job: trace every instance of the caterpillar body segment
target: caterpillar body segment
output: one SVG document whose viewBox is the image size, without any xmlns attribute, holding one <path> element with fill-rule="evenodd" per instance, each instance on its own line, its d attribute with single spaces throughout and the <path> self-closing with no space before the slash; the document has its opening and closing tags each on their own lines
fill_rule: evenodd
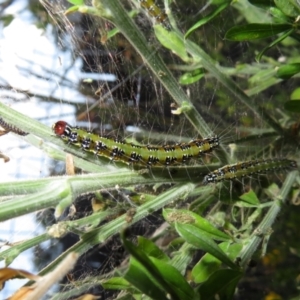
<svg viewBox="0 0 300 300">
<path fill-rule="evenodd" d="M 250 176 L 256 174 L 265 174 L 270 172 L 274 172 L 286 169 L 296 169 L 297 165 L 296 161 L 283 158 L 275 158 L 271 159 L 260 159 L 241 162 L 225 166 L 216 170 L 211 172 L 205 176 L 203 182 L 204 184 L 213 183 L 217 183 L 224 180 L 232 180 L 238 178 L 242 178 L 246 176 Z"/>
<path fill-rule="evenodd" d="M 52 128 L 55 134 L 64 140 L 64 141 L 82 148 L 84 150 L 93 153 L 97 155 L 106 157 L 112 160 L 117 160 L 122 161 L 128 164 L 142 164 L 150 166 L 159 165 L 170 166 L 168 165 L 185 164 L 192 158 L 197 158 L 205 154 L 210 152 L 219 146 L 220 142 L 218 136 L 202 139 L 195 139 L 188 143 L 183 143 L 172 145 L 155 146 L 149 145 L 137 145 L 120 140 L 98 135 L 76 127 L 73 127 L 64 121 L 59 121 L 52 125 Z"/>
</svg>

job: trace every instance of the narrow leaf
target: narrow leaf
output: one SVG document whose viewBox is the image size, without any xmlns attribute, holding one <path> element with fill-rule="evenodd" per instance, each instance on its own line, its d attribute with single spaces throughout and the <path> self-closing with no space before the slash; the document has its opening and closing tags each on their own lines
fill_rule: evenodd
<svg viewBox="0 0 300 300">
<path fill-rule="evenodd" d="M 255 6 L 262 8 L 265 8 L 266 9 L 270 7 L 270 6 L 274 6 L 275 5 L 273 0 L 248 0 L 248 2 Z"/>
<path fill-rule="evenodd" d="M 277 70 L 277 76 L 280 78 L 284 79 L 288 79 L 298 73 L 300 73 L 300 63 L 294 63 L 292 64 L 288 64 L 281 67 Z"/>
<path fill-rule="evenodd" d="M 79 5 L 77 6 L 81 5 L 84 5 L 84 3 L 85 5 L 84 0 L 67 0 L 68 2 L 74 5 Z"/>
<path fill-rule="evenodd" d="M 132 257 L 130 260 L 130 265 L 128 271 L 125 273 L 124 278 L 126 280 L 143 293 L 154 299 L 158 299 L 167 300 L 165 292 L 163 290 L 149 274 L 149 273 L 145 267 Z"/>
<path fill-rule="evenodd" d="M 292 93 L 290 97 L 291 100 L 300 100 L 300 87 L 298 88 L 296 88 Z"/>
<path fill-rule="evenodd" d="M 298 0 L 274 0 L 274 1 L 276 5 L 285 15 L 296 18 L 300 13 L 300 7 L 299 2 L 297 3 L 296 1 Z"/>
<path fill-rule="evenodd" d="M 234 270 L 230 270 L 219 270 L 214 273 L 206 282 L 202 284 L 198 290 L 202 299 L 207 299 L 205 300 L 213 299 L 232 300 L 237 284 L 241 278 L 243 274 L 241 271 Z"/>
<path fill-rule="evenodd" d="M 165 262 L 157 259 L 155 258 L 151 258 L 151 260 L 160 272 L 164 278 L 176 292 L 180 299 L 190 300 L 194 299 L 194 292 L 193 290 L 186 280 L 177 269 Z"/>
<path fill-rule="evenodd" d="M 201 283 L 207 280 L 209 276 L 210 276 L 221 267 L 221 261 L 216 258 L 207 252 L 201 259 L 194 267 L 192 270 L 192 274 L 193 278 L 196 283 Z M 224 242 L 218 245 L 231 259 L 236 259 L 240 252 L 243 246 L 242 244 L 236 244 L 238 243 L 230 244 L 230 242 Z"/>
<path fill-rule="evenodd" d="M 230 5 L 230 2 L 226 2 L 226 3 L 221 4 L 218 8 L 208 15 L 202 19 L 200 20 L 189 29 L 185 35 L 185 37 L 186 39 L 188 35 L 198 28 L 207 23 L 213 19 L 218 15 L 226 8 Z"/>
<path fill-rule="evenodd" d="M 73 6 L 72 6 L 65 11 L 64 14 L 66 15 L 74 13 L 79 11 L 80 6 L 79 5 L 75 5 Z"/>
<path fill-rule="evenodd" d="M 158 259 L 166 261 L 169 261 L 169 257 L 160 249 L 151 241 L 145 238 L 140 236 L 139 238 L 138 236 L 138 248 L 142 250 L 146 255 L 157 258 Z"/>
<path fill-rule="evenodd" d="M 283 34 L 276 39 L 276 40 L 271 43 L 266 47 L 256 56 L 256 60 L 259 62 L 263 54 L 268 50 L 273 47 L 280 42 L 290 35 L 294 32 L 294 28 L 293 28 L 289 30 L 288 30 Z"/>
<path fill-rule="evenodd" d="M 182 38 L 179 37 L 176 32 L 172 31 L 169 31 L 166 29 L 161 25 L 155 25 L 154 28 L 156 37 L 165 48 L 169 49 L 178 56 L 185 62 L 186 62 L 190 61 L 190 57 L 188 55 L 186 51 L 186 48 Z"/>
<path fill-rule="evenodd" d="M 204 77 L 205 73 L 206 72 L 202 69 L 198 69 L 191 72 L 184 73 L 180 78 L 179 81 L 179 83 L 183 85 L 187 85 L 192 84 L 198 81 L 202 78 Z"/>
<path fill-rule="evenodd" d="M 187 210 L 164 209 L 163 211 L 163 215 L 167 222 L 171 224 L 179 223 L 186 224 L 192 224 L 200 229 L 206 233 L 208 237 L 214 239 L 223 241 L 230 240 L 230 237 L 226 234 L 219 230 L 213 225 L 208 221 L 197 214 L 191 211 Z"/>
<path fill-rule="evenodd" d="M 233 27 L 229 30 L 227 32 L 225 36 L 226 39 L 234 41 L 246 41 L 250 40 L 261 39 L 273 36 L 286 31 L 289 30 L 293 29 L 292 25 L 288 24 L 269 24 L 251 23 L 253 24 L 249 24 L 238 26 Z"/>
<path fill-rule="evenodd" d="M 256 206 L 260 205 L 259 199 L 257 197 L 254 191 L 253 190 L 249 190 L 249 191 L 245 193 L 239 197 L 240 199 L 248 204 L 253 205 L 251 206 Z"/>
<path fill-rule="evenodd" d="M 284 14 L 281 10 L 276 7 L 271 7 L 269 10 L 274 19 L 275 22 L 280 23 L 292 22 L 291 18 Z"/>
<path fill-rule="evenodd" d="M 237 267 L 233 262 L 218 246 L 214 241 L 206 236 L 204 236 L 201 232 L 196 226 L 188 224 L 176 224 L 175 228 L 182 237 L 189 243 L 196 247 L 205 251 L 209 253 L 217 258 L 225 264 L 232 268 L 237 268 Z"/>
<path fill-rule="evenodd" d="M 123 290 L 132 289 L 132 285 L 125 279 L 122 277 L 113 277 L 101 283 L 104 289 L 110 289 Z"/>
<path fill-rule="evenodd" d="M 163 276 L 152 262 L 147 255 L 145 255 L 142 251 L 129 241 L 125 237 L 124 232 L 121 236 L 123 244 L 126 250 L 135 258 L 131 260 L 130 267 L 124 278 L 133 284 L 144 293 L 155 299 L 166 299 L 165 294 L 170 294 L 174 300 L 179 299 L 176 292 L 170 284 L 166 282 Z M 158 292 L 161 296 L 150 296 L 153 294 L 157 294 Z M 139 278 L 138 273 L 140 273 L 142 277 L 142 282 Z M 156 290 L 152 288 L 156 286 Z M 150 286 L 151 284 L 151 290 Z"/>
</svg>

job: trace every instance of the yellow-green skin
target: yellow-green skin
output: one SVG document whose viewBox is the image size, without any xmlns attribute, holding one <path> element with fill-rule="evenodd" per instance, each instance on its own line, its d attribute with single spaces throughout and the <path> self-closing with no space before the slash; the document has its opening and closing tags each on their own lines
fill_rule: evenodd
<svg viewBox="0 0 300 300">
<path fill-rule="evenodd" d="M 84 150 L 102 156 L 106 157 L 112 160 L 118 160 L 130 164 L 134 163 L 151 166 L 158 165 L 166 166 L 186 163 L 192 158 L 196 158 L 210 152 L 214 149 L 219 146 L 219 138 L 216 136 L 211 138 L 199 139 L 195 139 L 188 143 L 182 143 L 174 145 L 154 146 L 147 145 L 145 146 L 136 145 L 132 143 L 127 143 L 123 141 L 106 137 L 100 136 L 91 132 L 71 126 L 67 123 L 63 121 L 57 121 L 52 127 L 53 131 L 66 142 L 80 147 Z"/>
<path fill-rule="evenodd" d="M 150 16 L 150 17 L 154 18 L 155 22 L 156 22 L 162 25 L 168 29 L 172 29 L 170 27 L 170 25 L 167 20 L 167 16 L 165 12 L 164 12 L 155 4 L 153 0 L 139 0 L 141 6 Z"/>
<path fill-rule="evenodd" d="M 216 183 L 225 180 L 232 180 L 238 178 L 243 178 L 243 177 L 255 174 L 264 174 L 270 172 L 275 172 L 280 170 L 289 169 L 294 169 L 298 167 L 296 161 L 291 160 L 284 158 L 274 158 L 272 159 L 262 159 L 254 160 L 227 165 L 212 172 L 208 174 L 204 177 L 203 183 L 205 184 L 212 183 Z"/>
</svg>

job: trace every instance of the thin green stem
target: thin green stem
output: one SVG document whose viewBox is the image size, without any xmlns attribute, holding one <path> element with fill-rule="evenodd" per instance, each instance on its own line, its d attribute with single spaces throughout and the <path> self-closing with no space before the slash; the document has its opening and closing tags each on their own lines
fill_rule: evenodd
<svg viewBox="0 0 300 300">
<path fill-rule="evenodd" d="M 168 203 L 176 201 L 183 199 L 194 189 L 195 185 L 190 183 L 188 184 L 182 184 L 175 187 L 163 193 L 156 197 L 152 200 L 144 204 L 137 208 L 134 216 L 129 225 L 125 214 L 113 220 L 108 223 L 82 235 L 80 241 L 78 242 L 66 251 L 44 269 L 40 273 L 40 275 L 45 274 L 54 269 L 57 264 L 61 261 L 71 252 L 75 252 L 79 254 L 83 254 L 96 244 L 100 244 L 106 241 L 106 240 L 126 227 L 133 224 L 142 219 L 146 216 L 151 212 L 152 213 L 167 205 Z"/>
<path fill-rule="evenodd" d="M 8 265 L 21 253 L 26 250 L 38 245 L 47 240 L 51 238 L 47 233 L 45 233 L 40 235 L 17 244 L 13 246 L 8 249 L 1 252 L 0 255 L 0 260 L 5 260 L 5 264 Z"/>
<path fill-rule="evenodd" d="M 139 29 L 130 17 L 120 2 L 117 0 L 94 0 L 94 7 L 104 7 L 108 9 L 112 15 L 111 19 L 118 29 L 119 29 L 135 48 L 161 83 L 180 107 L 184 108 L 182 111 L 190 122 L 202 137 L 213 136 L 213 132 L 212 131 L 203 118 L 196 109 L 188 97 L 181 88 L 171 72 L 155 49 L 151 47 Z M 221 161 L 225 163 L 228 161 L 225 148 L 223 148 L 219 155 Z"/>
<path fill-rule="evenodd" d="M 250 238 L 249 242 L 247 244 L 242 250 L 239 256 L 241 259 L 241 267 L 245 267 L 252 257 L 255 251 L 256 251 L 264 236 L 266 234 L 270 231 L 273 224 L 281 209 L 281 207 L 286 201 L 288 195 L 298 175 L 298 171 L 294 171 L 289 173 L 284 182 L 281 190 L 279 194 L 275 198 L 273 204 L 270 208 L 268 212 L 265 216 L 262 221 L 259 225 L 255 230 Z"/>
<path fill-rule="evenodd" d="M 186 50 L 192 55 L 201 58 L 201 62 L 204 68 L 208 70 L 218 81 L 222 83 L 225 88 L 235 97 L 242 103 L 250 109 L 270 126 L 280 134 L 284 133 L 282 129 L 278 124 L 274 122 L 270 122 L 270 118 L 266 111 L 263 110 L 258 103 L 257 103 L 244 92 L 231 78 L 224 74 L 217 68 L 216 63 L 209 55 L 196 44 L 189 40 L 185 40 L 186 46 Z M 180 33 L 178 33 L 181 38 L 184 39 L 183 35 Z"/>
</svg>

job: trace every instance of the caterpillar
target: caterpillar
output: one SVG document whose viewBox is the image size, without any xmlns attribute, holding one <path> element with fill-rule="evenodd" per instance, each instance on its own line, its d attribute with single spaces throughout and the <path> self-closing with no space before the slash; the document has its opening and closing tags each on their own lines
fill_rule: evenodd
<svg viewBox="0 0 300 300">
<path fill-rule="evenodd" d="M 0 119 L 0 126 L 3 127 L 4 131 L 4 133 L 0 135 L 3 135 L 9 132 L 14 132 L 16 134 L 23 136 L 28 135 L 28 133 L 10 124 L 9 124 L 6 122 L 1 118 Z"/>
<path fill-rule="evenodd" d="M 64 121 L 59 121 L 53 124 L 52 129 L 56 135 L 63 139 L 66 142 L 80 147 L 85 151 L 91 152 L 97 155 L 111 159 L 109 160 L 121 161 L 128 164 L 138 164 L 150 166 L 159 165 L 166 166 L 178 164 L 184 164 L 192 158 L 195 158 L 210 152 L 219 146 L 219 137 L 215 136 L 210 138 L 200 139 L 195 139 L 187 143 L 183 143 L 172 145 L 157 146 L 147 145 L 143 146 L 137 145 L 120 140 L 98 135 L 76 127 L 73 127 Z"/>
<path fill-rule="evenodd" d="M 168 29 L 171 29 L 171 27 L 167 19 L 167 16 L 165 12 L 161 11 L 161 9 L 155 4 L 153 0 L 139 0 L 141 6 L 157 23 L 162 25 Z"/>
<path fill-rule="evenodd" d="M 260 174 L 264 174 L 268 172 L 273 172 L 285 169 L 294 169 L 298 167 L 296 161 L 291 160 L 284 158 L 274 158 L 272 159 L 262 159 L 246 161 L 224 166 L 223 167 L 213 171 L 206 175 L 203 180 L 203 184 L 216 183 L 225 180 L 232 180 L 238 178 L 242 178 L 249 175 Z"/>
</svg>

